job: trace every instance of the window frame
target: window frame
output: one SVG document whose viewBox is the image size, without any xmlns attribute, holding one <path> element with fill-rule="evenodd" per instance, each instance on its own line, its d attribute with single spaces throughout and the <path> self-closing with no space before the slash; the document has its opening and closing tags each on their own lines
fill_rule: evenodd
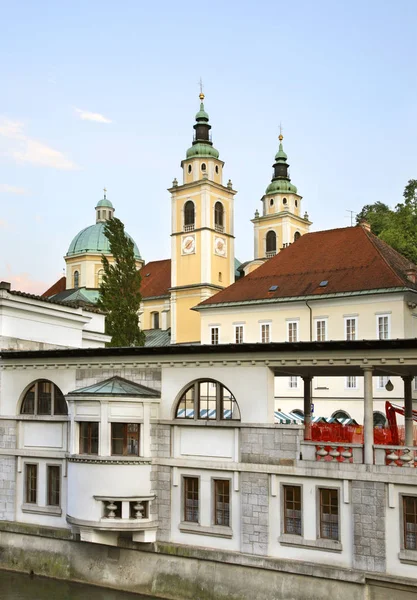
<svg viewBox="0 0 417 600">
<path fill-rule="evenodd" d="M 276 230 L 271 229 L 266 233 L 265 240 L 265 255 L 267 255 L 270 253 L 277 253 L 277 235 L 275 231 Z M 272 238 L 274 239 L 274 243 L 272 244 L 270 240 L 272 240 Z"/>
<path fill-rule="evenodd" d="M 322 342 L 327 341 L 328 337 L 328 333 L 327 318 L 322 317 L 318 317 L 314 319 L 315 325 L 314 332 L 315 330 L 315 341 Z M 324 339 L 319 339 L 319 323 L 323 324 L 324 326 Z"/>
<path fill-rule="evenodd" d="M 218 527 L 231 527 L 231 480 L 230 478 L 214 477 L 212 479 L 212 525 Z M 224 521 L 224 515 L 227 514 L 227 522 L 218 522 L 218 511 L 217 504 L 218 506 L 217 497 L 218 497 L 217 490 L 217 486 L 227 484 L 228 488 L 227 493 L 228 501 L 227 505 L 228 505 L 227 513 L 223 507 L 222 509 L 223 519 Z M 222 505 L 226 504 L 223 500 Z"/>
<path fill-rule="evenodd" d="M 359 389 L 358 380 L 358 376 L 355 375 L 351 376 L 353 375 L 349 376 L 345 376 L 345 390 L 357 390 Z M 349 385 L 349 380 L 351 379 L 355 381 L 355 385 L 353 386 Z"/>
<path fill-rule="evenodd" d="M 385 390 L 385 387 L 390 379 L 390 377 L 388 376 L 376 376 L 376 389 L 382 391 L 380 390 Z M 386 380 L 385 383 L 384 382 L 381 386 L 381 382 L 382 380 Z"/>
<path fill-rule="evenodd" d="M 182 475 L 182 508 L 181 506 L 182 514 L 182 523 L 189 523 L 200 524 L 200 477 L 192 475 Z M 187 480 L 195 480 L 197 483 L 197 509 L 196 507 L 197 515 L 197 520 L 191 520 L 187 519 L 187 507 L 186 503 L 187 497 Z M 190 509 L 195 511 L 195 506 Z M 195 489 L 191 492 L 195 493 Z"/>
<path fill-rule="evenodd" d="M 223 203 L 219 200 L 217 200 L 214 205 L 214 222 L 215 228 L 218 228 L 219 230 L 224 231 L 225 223 L 225 211 Z"/>
<path fill-rule="evenodd" d="M 27 415 L 36 416 L 41 418 L 54 416 L 55 417 L 68 417 L 68 404 L 62 391 L 53 381 L 45 379 L 36 379 L 24 390 L 20 405 L 19 415 Z M 39 412 L 39 400 L 40 396 L 39 389 L 39 384 L 43 384 L 45 383 L 51 385 L 50 412 Z M 33 402 L 33 412 L 23 412 L 27 396 L 31 391 L 33 387 L 35 388 Z M 65 403 L 66 412 L 56 412 L 56 407 L 57 409 L 59 394 L 61 394 L 63 402 Z"/>
<path fill-rule="evenodd" d="M 288 376 L 288 389 L 298 389 L 299 385 L 298 384 L 298 376 L 290 375 L 292 376 Z M 295 380 L 295 385 L 293 385 L 294 383 L 294 378 Z"/>
<path fill-rule="evenodd" d="M 196 420 L 212 422 L 220 421 L 224 422 L 241 420 L 240 407 L 233 393 L 221 382 L 213 379 L 197 379 L 190 383 L 182 389 L 176 401 L 173 419 L 177 419 L 181 421 L 196 421 Z M 216 412 L 215 417 L 210 417 L 207 411 L 207 416 L 200 416 L 201 401 L 200 386 L 203 383 L 212 383 L 216 385 L 215 404 L 216 402 Z M 231 403 L 231 412 L 230 417 L 224 417 L 225 406 L 224 389 L 231 396 L 225 400 Z M 184 416 L 178 416 L 180 406 L 183 401 L 185 401 Z M 191 390 L 190 397 L 192 398 L 186 399 L 186 396 Z M 187 408 L 187 404 L 192 405 L 192 409 L 190 406 Z M 193 414 L 187 414 L 187 410 Z"/>
<path fill-rule="evenodd" d="M 290 318 L 288 321 L 287 319 L 287 328 L 286 326 L 287 332 L 287 342 L 291 343 L 295 343 L 299 341 L 299 320 L 295 319 L 291 320 Z M 295 325 L 296 333 L 296 339 L 290 339 L 290 325 L 293 326 Z"/>
<path fill-rule="evenodd" d="M 242 344 L 244 343 L 245 331 L 245 324 L 243 323 L 235 323 L 234 326 L 234 343 L 237 344 Z"/>
<path fill-rule="evenodd" d="M 57 464 L 46 464 L 46 505 L 49 507 L 56 507 L 61 508 L 61 492 L 62 488 L 61 481 L 62 481 L 61 472 L 62 472 L 61 465 Z M 52 491 L 50 471 L 53 469 L 58 469 L 58 476 L 57 480 L 58 484 L 58 489 L 55 493 L 58 497 L 58 502 L 56 503 L 51 502 L 51 496 L 54 492 Z"/>
<path fill-rule="evenodd" d="M 413 548 L 407 546 L 406 515 L 405 510 L 405 501 L 410 498 L 415 504 L 415 509 L 417 512 L 417 496 L 415 495 L 404 493 L 400 493 L 400 521 L 401 543 L 401 550 L 416 553 L 417 555 L 417 523 L 415 526 L 416 531 L 414 532 L 415 540 L 415 547 Z M 416 515 L 416 511 L 414 514 Z"/>
<path fill-rule="evenodd" d="M 31 462 L 25 462 L 25 471 L 24 469 L 25 477 L 24 492 L 25 504 L 36 505 L 38 504 L 38 494 L 39 472 L 39 464 Z M 31 469 L 33 468 L 35 472 L 35 486 L 34 488 L 30 485 L 29 468 Z M 30 499 L 30 493 L 34 490 L 35 499 L 34 501 Z"/>
<path fill-rule="evenodd" d="M 353 315 L 355 316 L 345 316 L 344 319 L 344 325 L 345 341 L 354 341 L 358 340 L 358 316 Z M 348 337 L 348 321 L 354 321 L 355 323 L 355 328 L 354 337 Z"/>
<path fill-rule="evenodd" d="M 210 345 L 219 345 L 220 343 L 220 326 L 214 325 L 210 326 L 209 325 L 210 335 Z M 217 341 L 213 342 L 214 337 L 214 333 L 213 333 L 216 329 L 217 331 Z"/>
<path fill-rule="evenodd" d="M 183 220 L 184 230 L 189 231 L 185 229 L 188 227 L 192 227 L 195 228 L 195 215 L 196 211 L 195 208 L 195 204 L 191 199 L 187 199 L 184 204 L 183 207 Z M 192 223 L 191 220 L 191 206 L 193 207 L 192 210 Z M 189 209 L 187 211 L 187 207 L 188 205 Z"/>
<path fill-rule="evenodd" d="M 96 456 L 100 454 L 100 421 L 78 421 L 79 431 L 79 455 L 89 455 Z M 85 452 L 82 451 L 82 427 L 86 425 L 88 426 L 88 431 L 87 440 L 88 450 Z M 92 425 L 97 425 L 97 452 L 93 452 L 91 451 L 93 435 L 92 437 Z"/>
<path fill-rule="evenodd" d="M 287 535 L 293 535 L 302 538 L 304 534 L 303 529 L 303 489 L 302 485 L 286 483 L 282 483 L 281 486 L 282 512 L 282 525 L 281 530 L 282 534 Z M 296 533 L 292 531 L 287 530 L 287 503 L 286 493 L 290 488 L 299 490 L 300 498 L 300 519 L 300 532 Z M 295 521 L 296 519 L 292 517 L 288 517 Z"/>
<path fill-rule="evenodd" d="M 270 322 L 261 322 L 259 323 L 260 327 L 260 342 L 263 343 L 271 343 L 272 339 L 272 323 Z M 263 328 L 266 328 L 268 331 L 268 340 L 266 341 L 262 338 L 264 338 L 263 332 Z"/>
<path fill-rule="evenodd" d="M 80 287 L 79 284 L 80 273 L 78 269 L 75 269 L 73 273 L 73 285 L 74 289 L 78 289 Z"/>
<path fill-rule="evenodd" d="M 110 424 L 110 451 L 112 456 L 140 457 L 141 428 L 139 423 L 112 421 Z M 137 427 L 137 435 L 136 439 L 137 443 L 137 453 L 128 453 L 128 427 L 133 425 Z M 113 443 L 114 440 L 121 440 L 122 440 L 123 449 L 121 454 L 116 452 L 114 452 Z M 113 427 L 119 425 L 123 425 L 123 436 L 122 438 L 114 436 Z"/>
<path fill-rule="evenodd" d="M 376 314 L 376 333 L 377 339 L 381 340 L 390 339 L 391 337 L 391 314 L 389 313 L 382 313 L 380 314 Z M 386 337 L 381 337 L 380 333 L 380 319 L 386 319 L 386 325 L 387 333 Z M 385 326 L 383 326 L 384 331 L 385 330 Z"/>
<path fill-rule="evenodd" d="M 333 542 L 341 542 L 341 492 L 338 487 L 327 487 L 317 486 L 317 509 L 318 513 L 317 526 L 317 538 Z M 322 492 L 336 492 L 337 496 L 337 537 L 331 537 L 323 535 L 323 524 L 326 522 L 321 518 L 325 514 L 333 514 L 331 513 L 323 513 L 322 508 L 323 507 L 322 500 Z M 330 502 L 330 508 L 332 505 Z"/>
</svg>

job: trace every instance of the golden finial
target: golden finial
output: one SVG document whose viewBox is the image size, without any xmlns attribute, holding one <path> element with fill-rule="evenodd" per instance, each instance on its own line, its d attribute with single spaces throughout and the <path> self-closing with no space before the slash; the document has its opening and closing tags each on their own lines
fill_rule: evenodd
<svg viewBox="0 0 417 600">
<path fill-rule="evenodd" d="M 282 142 L 283 138 L 283 133 L 282 135 L 283 129 L 282 125 L 280 122 L 279 129 L 280 127 L 279 141 Z"/>
<path fill-rule="evenodd" d="M 106 198 L 106 194 L 107 190 L 104 186 L 103 190 L 104 192 L 104 198 Z"/>
<path fill-rule="evenodd" d="M 204 93 L 203 92 L 203 84 L 202 79 L 200 76 L 199 84 L 200 88 L 200 92 L 199 97 L 201 101 L 203 101 L 205 97 Z"/>
</svg>

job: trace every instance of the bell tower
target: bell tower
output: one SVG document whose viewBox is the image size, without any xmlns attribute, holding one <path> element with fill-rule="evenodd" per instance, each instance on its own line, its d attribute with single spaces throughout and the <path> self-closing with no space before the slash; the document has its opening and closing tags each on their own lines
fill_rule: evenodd
<svg viewBox="0 0 417 600">
<path fill-rule="evenodd" d="M 279 149 L 275 157 L 275 162 L 273 166 L 273 177 L 265 192 L 265 195 L 261 198 L 262 206 L 262 215 L 257 209 L 253 221 L 254 227 L 254 259 L 261 261 L 270 258 L 295 241 L 302 235 L 309 232 L 310 223 L 307 212 L 302 216 L 301 206 L 302 198 L 297 192 L 297 188 L 291 182 L 286 154 L 283 149 L 283 136 L 281 131 L 279 137 Z"/>
<path fill-rule="evenodd" d="M 175 178 L 170 189 L 172 217 L 171 250 L 172 263 L 171 274 L 171 343 L 188 343 L 200 341 L 200 314 L 192 309 L 196 305 L 235 281 L 234 252 L 233 209 L 235 192 L 230 181 L 223 186 L 223 171 L 224 163 L 219 158 L 219 152 L 212 144 L 209 119 L 203 103 L 204 95 L 201 89 L 200 98 L 200 108 L 195 118 L 193 142 L 181 164 L 183 175 L 181 185 Z"/>
</svg>

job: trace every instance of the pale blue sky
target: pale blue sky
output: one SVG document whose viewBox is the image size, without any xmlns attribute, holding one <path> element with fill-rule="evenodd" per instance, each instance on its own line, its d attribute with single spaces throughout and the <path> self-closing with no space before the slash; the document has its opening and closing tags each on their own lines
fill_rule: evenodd
<svg viewBox="0 0 417 600">
<path fill-rule="evenodd" d="M 267 1 L 158 2 L 89 0 L 65 2 L 0 0 L 1 27 L 0 44 L 0 279 L 12 280 L 14 287 L 41 292 L 62 274 L 63 257 L 74 234 L 94 221 L 94 207 L 106 185 L 118 217 L 124 221 L 146 261 L 170 257 L 170 198 L 167 190 L 175 176 L 180 180 L 180 163 L 192 141 L 194 116 L 198 108 L 198 79 L 203 78 L 214 143 L 225 163 L 225 175 L 238 191 L 235 202 L 236 256 L 243 261 L 253 257 L 253 238 L 250 220 L 270 179 L 280 120 L 284 128 L 284 147 L 290 160 L 292 181 L 297 187 L 316 230 L 349 225 L 347 209 L 356 210 L 377 200 L 396 205 L 409 178 L 417 178 L 417 1 L 407 0 Z M 83 111 L 102 115 L 111 123 L 82 119 Z"/>
</svg>

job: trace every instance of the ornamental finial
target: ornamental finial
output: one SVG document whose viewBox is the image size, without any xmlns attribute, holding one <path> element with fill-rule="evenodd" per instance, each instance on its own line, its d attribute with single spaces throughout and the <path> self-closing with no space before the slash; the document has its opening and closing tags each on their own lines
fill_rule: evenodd
<svg viewBox="0 0 417 600">
<path fill-rule="evenodd" d="M 104 199 L 106 199 L 106 194 L 107 190 L 104 186 L 103 190 L 104 194 Z"/>
<path fill-rule="evenodd" d="M 283 128 L 281 122 L 279 126 L 280 132 L 279 137 L 279 141 L 282 142 L 283 138 Z"/>
<path fill-rule="evenodd" d="M 201 101 L 203 101 L 205 97 L 204 93 L 203 92 L 203 84 L 202 79 L 200 76 L 199 84 L 200 88 L 200 92 L 199 97 Z"/>
</svg>

